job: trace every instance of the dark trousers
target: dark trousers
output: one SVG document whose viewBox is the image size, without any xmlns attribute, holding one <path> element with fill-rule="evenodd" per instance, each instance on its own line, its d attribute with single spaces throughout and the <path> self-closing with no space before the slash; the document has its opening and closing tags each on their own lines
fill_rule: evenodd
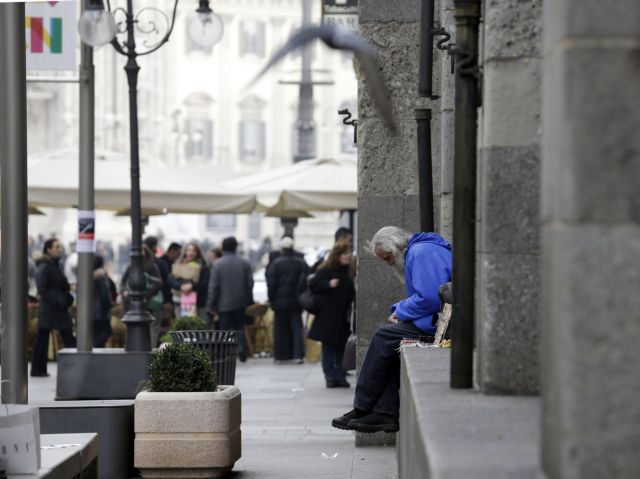
<svg viewBox="0 0 640 479">
<path fill-rule="evenodd" d="M 47 360 L 50 330 L 51 329 L 38 329 L 34 344 L 31 363 L 31 375 L 43 375 L 47 373 Z M 76 347 L 76 339 L 73 335 L 71 329 L 64 329 L 59 331 L 63 341 L 65 348 L 72 348 Z"/>
<path fill-rule="evenodd" d="M 338 381 L 346 379 L 346 373 L 343 368 L 343 361 L 345 345 L 337 346 L 326 343 L 322 343 L 322 367 L 326 382 L 333 381 Z"/>
<path fill-rule="evenodd" d="M 246 351 L 244 333 L 245 308 L 236 310 L 223 312 L 219 312 L 219 318 L 218 330 L 231 330 L 238 331 L 238 348 L 240 356 L 244 356 Z"/>
<path fill-rule="evenodd" d="M 281 360 L 300 359 L 304 358 L 304 343 L 301 312 L 301 309 L 275 309 L 274 336 L 274 360 Z"/>
<path fill-rule="evenodd" d="M 400 360 L 398 350 L 401 340 L 405 338 L 414 339 L 420 339 L 424 341 L 433 341 L 433 337 L 427 335 L 410 322 L 399 322 L 381 327 L 375 332 L 367 352 L 360 371 L 355 392 L 354 407 L 361 410 L 398 416 L 399 410 Z"/>
<path fill-rule="evenodd" d="M 110 321 L 104 320 L 100 320 L 98 321 L 94 321 L 93 326 L 94 329 L 93 334 L 94 339 L 93 342 L 93 347 L 100 348 L 105 348 L 106 342 L 110 337 L 112 332 Z M 155 347 L 155 343 L 151 342 L 152 347 Z"/>
</svg>

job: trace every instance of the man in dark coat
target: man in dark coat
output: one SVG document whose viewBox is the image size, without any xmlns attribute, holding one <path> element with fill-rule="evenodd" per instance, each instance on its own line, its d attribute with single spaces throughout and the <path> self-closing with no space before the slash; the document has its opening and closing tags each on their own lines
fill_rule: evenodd
<svg viewBox="0 0 640 479">
<path fill-rule="evenodd" d="M 211 316 L 218 314 L 220 319 L 218 327 L 222 330 L 234 330 L 239 332 L 239 357 L 242 362 L 246 360 L 246 349 L 244 335 L 245 308 L 253 302 L 253 278 L 250 263 L 237 255 L 236 251 L 238 246 L 237 240 L 233 237 L 223 239 L 222 246 L 222 257 L 213 263 L 210 270 L 207 309 Z"/>
<path fill-rule="evenodd" d="M 47 357 L 50 331 L 55 328 L 60 332 L 65 348 L 72 348 L 76 346 L 76 340 L 72 332 L 72 321 L 69 309 L 75 300 L 70 292 L 70 286 L 61 268 L 60 261 L 62 246 L 56 238 L 45 240 L 42 257 L 37 260 L 36 282 L 39 300 L 38 315 L 38 332 L 35 339 L 32 358 L 31 376 L 48 376 L 47 369 Z"/>
<path fill-rule="evenodd" d="M 280 242 L 281 249 L 274 250 L 269 252 L 268 257 L 268 262 L 266 268 L 268 270 L 272 263 L 278 258 L 282 255 L 282 242 L 288 243 L 289 241 L 293 241 L 291 237 L 287 236 L 283 236 Z M 304 253 L 297 251 L 292 249 L 292 254 L 300 258 L 304 259 Z"/>
<path fill-rule="evenodd" d="M 281 254 L 267 269 L 266 276 L 268 291 L 268 298 L 275 313 L 274 336 L 274 359 L 278 362 L 292 359 L 297 363 L 303 363 L 304 349 L 302 326 L 301 308 L 297 297 L 306 284 L 306 279 L 309 269 L 305 261 L 295 254 L 293 240 L 287 236 L 281 240 Z"/>
<path fill-rule="evenodd" d="M 179 258 L 183 247 L 178 243 L 172 242 L 167 249 L 164 255 L 159 258 L 156 258 L 156 264 L 160 272 L 163 283 L 162 290 L 164 304 L 172 304 L 172 295 L 171 288 L 168 281 L 168 277 L 171 272 L 173 263 Z"/>
</svg>

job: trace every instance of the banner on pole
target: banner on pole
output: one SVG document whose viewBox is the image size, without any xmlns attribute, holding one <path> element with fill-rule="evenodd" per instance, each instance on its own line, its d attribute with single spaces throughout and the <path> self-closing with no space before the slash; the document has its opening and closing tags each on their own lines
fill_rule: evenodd
<svg viewBox="0 0 640 479">
<path fill-rule="evenodd" d="M 89 210 L 78 210 L 78 235 L 76 245 L 76 251 L 79 253 L 95 253 L 95 211 Z"/>
<path fill-rule="evenodd" d="M 26 2 L 25 8 L 26 66 L 28 70 L 76 70 L 76 2 L 70 1 L 48 1 L 46 2 Z"/>
</svg>

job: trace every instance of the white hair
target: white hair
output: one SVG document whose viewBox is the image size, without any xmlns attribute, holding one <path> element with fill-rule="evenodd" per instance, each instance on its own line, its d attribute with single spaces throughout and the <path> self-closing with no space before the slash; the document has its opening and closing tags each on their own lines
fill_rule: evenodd
<svg viewBox="0 0 640 479">
<path fill-rule="evenodd" d="M 393 226 L 387 226 L 380 229 L 366 245 L 367 251 L 375 255 L 375 251 L 379 250 L 386 253 L 391 253 L 394 257 L 395 261 L 395 265 L 393 269 L 394 273 L 402 283 L 405 283 L 405 254 L 408 242 L 411 235 L 403 229 Z"/>
<path fill-rule="evenodd" d="M 367 244 L 367 249 L 370 253 L 375 254 L 375 250 L 378 249 L 396 255 L 399 253 L 403 255 L 406 249 L 410 234 L 402 229 L 394 226 L 387 226 L 380 229 Z"/>
</svg>

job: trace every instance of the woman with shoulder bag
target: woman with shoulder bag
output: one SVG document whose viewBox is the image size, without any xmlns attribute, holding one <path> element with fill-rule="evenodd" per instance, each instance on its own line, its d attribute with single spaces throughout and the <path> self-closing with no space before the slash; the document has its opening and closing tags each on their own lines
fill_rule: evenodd
<svg viewBox="0 0 640 479">
<path fill-rule="evenodd" d="M 352 259 L 351 246 L 345 243 L 337 243 L 333 248 L 329 256 L 311 280 L 309 286 L 312 293 L 324 296 L 308 335 L 310 339 L 322 342 L 322 364 L 327 388 L 350 387 L 346 379 L 346 374 L 342 365 L 346 341 L 350 333 L 349 315 L 352 302 L 354 298 L 354 283 L 350 273 L 350 266 Z"/>
<path fill-rule="evenodd" d="M 191 242 L 184 246 L 181 258 L 172 265 L 172 270 L 168 277 L 168 283 L 173 292 L 173 299 L 175 310 L 175 314 L 177 319 L 183 316 L 198 316 L 210 327 L 211 319 L 208 317 L 206 308 L 209 278 L 210 274 L 209 269 L 197 243 Z M 185 296 L 192 299 L 195 293 L 195 306 L 191 311 L 186 314 L 187 310 L 184 305 Z"/>
<path fill-rule="evenodd" d="M 94 257 L 93 287 L 94 295 L 93 346 L 96 348 L 104 348 L 112 333 L 111 323 L 111 310 L 114 304 L 114 299 L 116 287 L 104 267 L 104 258 L 97 254 Z"/>
<path fill-rule="evenodd" d="M 76 346 L 76 340 L 72 332 L 72 320 L 69 310 L 74 301 L 74 297 L 70 294 L 70 286 L 60 264 L 60 258 L 62 251 L 62 247 L 58 239 L 52 238 L 44 242 L 42 256 L 36 260 L 37 267 L 36 280 L 39 301 L 38 314 L 38 332 L 34 344 L 31 365 L 31 376 L 48 376 L 47 369 L 47 359 L 50 331 L 55 328 L 60 332 L 65 348 L 72 348 Z"/>
</svg>

